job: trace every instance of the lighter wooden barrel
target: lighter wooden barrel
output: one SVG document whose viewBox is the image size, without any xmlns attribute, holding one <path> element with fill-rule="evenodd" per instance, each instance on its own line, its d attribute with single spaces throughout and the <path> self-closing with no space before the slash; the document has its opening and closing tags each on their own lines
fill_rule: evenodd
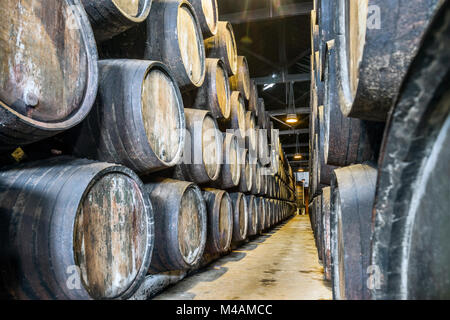
<svg viewBox="0 0 450 320">
<path fill-rule="evenodd" d="M 104 60 L 99 62 L 101 77 L 98 96 L 94 109 L 80 127 L 73 131 L 72 137 L 75 155 L 108 162 L 124 164 L 139 173 L 143 174 L 171 167 L 180 162 L 183 151 L 185 139 L 185 116 L 180 92 L 171 74 L 165 65 L 159 62 L 134 60 Z"/>
<path fill-rule="evenodd" d="M 251 80 L 250 83 L 250 95 L 248 105 L 248 110 L 254 112 L 255 116 L 255 117 L 259 117 L 258 98 L 259 100 L 257 86 L 254 80 Z"/>
<path fill-rule="evenodd" d="M 185 90 L 199 87 L 203 84 L 205 76 L 205 50 L 201 30 L 195 10 L 187 0 L 173 0 L 169 1 L 161 0 L 153 0 L 152 7 L 150 14 L 147 20 L 147 33 L 144 58 L 148 59 L 161 61 L 166 64 L 174 76 L 181 90 Z M 163 29 L 164 37 L 161 33 Z"/>
<path fill-rule="evenodd" d="M 150 267 L 151 273 L 175 270 L 183 270 L 193 267 L 202 257 L 205 246 L 207 234 L 207 217 L 206 206 L 200 189 L 193 183 L 169 179 L 161 179 L 154 183 L 145 184 L 145 191 L 149 194 L 155 209 L 155 246 Z"/>
<path fill-rule="evenodd" d="M 0 29 L 4 30 L 0 35 L 0 149 L 13 149 L 18 145 L 22 145 L 41 140 L 73 127 L 83 120 L 90 111 L 96 95 L 98 79 L 97 52 L 92 31 L 85 13 L 78 0 L 73 1 L 63 0 L 49 0 L 44 3 L 29 0 L 25 1 L 5 1 L 0 8 Z M 66 23 L 66 19 L 72 22 Z"/>
<path fill-rule="evenodd" d="M 192 107 L 200 109 L 209 109 L 215 118 L 229 120 L 231 113 L 231 92 L 229 83 L 227 79 L 228 75 L 222 60 L 218 59 L 206 58 L 206 74 L 204 83 L 197 91 L 193 100 Z"/>
<path fill-rule="evenodd" d="M 238 187 L 240 192 L 247 193 L 251 192 L 254 172 L 253 171 L 253 167 L 250 162 L 249 155 L 249 153 L 247 149 L 245 149 L 241 151 L 241 157 L 242 159 L 240 164 L 241 170 L 239 187 Z"/>
<path fill-rule="evenodd" d="M 218 27 L 218 9 L 217 0 L 188 0 L 192 5 L 197 13 L 202 32 L 205 38 L 210 37 L 216 35 Z"/>
<path fill-rule="evenodd" d="M 233 231 L 232 242 L 239 242 L 244 240 L 247 238 L 248 228 L 248 204 L 245 195 L 239 192 L 237 193 L 231 193 L 230 196 L 232 201 L 233 207 Z"/>
<path fill-rule="evenodd" d="M 225 189 L 234 188 L 238 186 L 240 181 L 241 175 L 239 144 L 238 137 L 234 134 L 228 133 L 224 133 L 223 137 L 222 158 L 223 162 L 220 177 L 214 184 L 215 187 Z"/>
<path fill-rule="evenodd" d="M 253 195 L 248 195 L 246 197 L 248 208 L 248 235 L 251 236 L 257 235 L 259 231 L 258 232 L 259 215 L 257 198 Z"/>
<path fill-rule="evenodd" d="M 150 201 L 144 192 L 142 183 L 132 171 L 122 166 L 63 157 L 59 157 L 10 168 L 5 168 L 0 174 L 0 197 L 2 205 L 2 222 L 0 243 L 2 290 L 15 299 L 125 299 L 132 295 L 144 279 L 149 265 L 153 246 L 153 212 Z"/>
<path fill-rule="evenodd" d="M 90 0 L 81 0 L 91 23 L 97 41 L 103 41 L 113 37 L 144 21 L 149 16 L 152 0 L 98 0 L 94 1 Z"/>
<path fill-rule="evenodd" d="M 208 214 L 208 234 L 206 247 L 205 251 L 211 254 L 219 253 L 223 253 L 229 250 L 231 244 L 233 232 L 233 206 L 232 201 L 229 195 L 226 191 L 209 188 L 203 190 L 203 195 L 206 202 Z"/>
<path fill-rule="evenodd" d="M 244 100 L 249 101 L 251 93 L 250 73 L 246 57 L 244 56 L 237 56 L 237 73 L 229 78 L 230 83 L 231 87 L 231 90 L 235 91 L 239 91 L 244 99 Z"/>
<path fill-rule="evenodd" d="M 217 35 L 204 40 L 207 57 L 212 58 L 217 58 L 223 60 L 227 69 L 229 76 L 232 76 L 238 73 L 237 58 L 237 48 L 234 34 L 232 25 L 228 22 L 224 21 L 219 21 L 218 26 Z"/>
<path fill-rule="evenodd" d="M 177 166 L 174 177 L 178 179 L 190 181 L 200 184 L 214 182 L 219 178 L 221 170 L 223 155 L 223 139 L 222 134 L 219 130 L 216 121 L 209 111 L 185 108 L 186 122 L 186 126 L 189 136 L 186 140 L 186 144 L 182 163 Z"/>
</svg>

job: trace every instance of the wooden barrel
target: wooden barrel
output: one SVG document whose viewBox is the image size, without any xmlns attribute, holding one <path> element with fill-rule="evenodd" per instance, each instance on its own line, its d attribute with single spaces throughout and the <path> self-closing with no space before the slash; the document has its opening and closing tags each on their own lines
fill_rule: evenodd
<svg viewBox="0 0 450 320">
<path fill-rule="evenodd" d="M 210 37 L 216 35 L 218 26 L 218 9 L 217 0 L 188 0 L 194 8 L 197 14 L 203 35 L 204 38 Z"/>
<path fill-rule="evenodd" d="M 146 42 L 145 59 L 157 60 L 167 64 L 169 68 L 172 72 L 181 90 L 183 90 L 195 87 L 199 87 L 203 84 L 205 76 L 205 50 L 201 30 L 196 13 L 194 9 L 187 0 L 153 0 L 152 7 L 150 14 L 147 20 L 147 35 Z M 160 32 L 164 30 L 163 36 Z"/>
<path fill-rule="evenodd" d="M 223 189 L 228 189 L 237 187 L 239 184 L 241 176 L 240 156 L 239 143 L 237 136 L 231 133 L 224 133 L 223 136 L 222 159 L 222 164 L 221 173 L 218 180 L 212 184 L 216 187 Z"/>
<path fill-rule="evenodd" d="M 378 270 L 371 270 L 371 274 L 377 273 L 382 280 L 372 284 L 372 298 L 379 299 L 450 299 L 450 275 L 447 268 L 450 264 L 449 235 L 450 218 L 448 214 L 450 187 L 448 182 L 450 169 L 449 139 L 450 135 L 450 113 L 448 101 L 450 96 L 449 77 L 449 63 L 450 5 L 447 1 L 438 12 L 427 33 L 403 85 L 388 122 L 379 160 L 379 172 L 375 202 L 373 210 L 373 232 L 370 265 L 378 266 Z"/>
<path fill-rule="evenodd" d="M 97 1 L 85 0 L 81 0 L 93 29 L 95 37 L 97 41 L 103 41 L 111 38 L 146 20 L 150 12 L 152 0 L 103 0 Z"/>
<path fill-rule="evenodd" d="M 221 120 L 220 122 L 222 131 L 226 131 L 228 129 L 233 129 L 236 135 L 239 139 L 241 144 L 245 138 L 246 130 L 246 111 L 244 99 L 239 91 L 233 91 L 231 94 L 231 100 L 230 104 L 231 108 L 231 116 L 229 120 Z"/>
<path fill-rule="evenodd" d="M 223 151 L 223 139 L 222 134 L 219 130 L 216 121 L 209 111 L 185 108 L 186 126 L 188 134 L 185 146 L 182 163 L 176 166 L 174 174 L 174 178 L 181 180 L 191 181 L 200 184 L 213 182 L 218 180 L 221 172 Z"/>
<path fill-rule="evenodd" d="M 149 272 L 154 273 L 175 270 L 183 270 L 188 269 L 195 265 L 201 258 L 205 247 L 207 232 L 207 217 L 206 206 L 200 189 L 194 183 L 170 179 L 161 179 L 153 183 L 149 183 L 145 185 L 145 190 L 149 195 L 154 207 L 155 213 L 155 245 Z"/>
<path fill-rule="evenodd" d="M 258 161 L 261 165 L 265 166 L 270 164 L 271 158 L 270 150 L 268 140 L 268 133 L 266 129 L 262 129 L 258 126 L 257 125 L 258 141 Z"/>
<path fill-rule="evenodd" d="M 317 143 L 316 148 L 318 148 L 318 155 L 319 159 L 317 161 L 319 168 L 318 184 L 324 186 L 329 186 L 331 182 L 332 171 L 338 167 L 326 164 L 325 153 L 325 113 L 324 106 L 319 106 L 318 110 L 319 124 L 319 130 L 318 139 Z"/>
<path fill-rule="evenodd" d="M 253 170 L 253 166 L 250 162 L 249 155 L 249 153 L 247 149 L 243 149 L 241 153 L 241 157 L 242 159 L 240 165 L 241 171 L 240 176 L 239 191 L 245 193 L 250 193 L 252 189 L 253 177 L 254 173 Z"/>
<path fill-rule="evenodd" d="M 257 198 L 253 195 L 247 195 L 246 198 L 248 209 L 248 236 L 253 236 L 257 235 L 259 231 L 258 232 L 259 215 Z"/>
<path fill-rule="evenodd" d="M 258 112 L 258 125 L 261 129 L 265 129 L 269 130 L 270 129 L 267 125 L 267 117 L 268 117 L 265 111 L 265 103 L 263 98 L 258 98 L 258 103 L 257 107 L 259 111 Z"/>
<path fill-rule="evenodd" d="M 223 62 L 219 59 L 214 59 L 208 58 L 206 61 L 206 74 L 204 83 L 196 92 L 192 105 L 193 108 L 204 109 L 209 109 L 215 118 L 220 119 L 229 120 L 231 115 L 231 95 L 230 86 L 228 80 L 228 75 Z"/>
<path fill-rule="evenodd" d="M 339 103 L 338 89 L 336 85 L 337 81 L 336 64 L 336 52 L 333 40 L 327 42 L 326 58 L 325 59 L 325 90 L 323 122 L 321 121 L 320 126 L 324 135 L 323 139 L 325 163 L 329 165 L 342 166 L 373 160 L 377 158 L 384 126 L 382 124 L 365 121 L 344 116 L 340 108 Z"/>
<path fill-rule="evenodd" d="M 266 198 L 264 198 L 265 200 L 265 209 L 266 207 L 265 214 L 265 228 L 263 229 L 268 230 L 272 225 L 271 217 L 273 210 L 273 208 L 270 199 Z"/>
<path fill-rule="evenodd" d="M 331 193 L 331 241 L 334 248 L 332 252 L 333 278 L 333 294 L 335 299 L 369 299 L 369 290 L 367 286 L 370 250 L 371 226 L 371 220 L 377 174 L 377 169 L 368 165 L 354 165 L 348 167 L 336 169 L 332 178 Z"/>
<path fill-rule="evenodd" d="M 132 295 L 144 279 L 150 263 L 154 239 L 153 212 L 149 198 L 144 192 L 142 182 L 130 169 L 117 165 L 60 157 L 9 168 L 4 168 L 0 174 L 0 193 L 2 222 L 0 226 L 0 259 L 1 291 L 14 299 L 125 299 Z"/>
<path fill-rule="evenodd" d="M 253 179 L 252 183 L 251 192 L 253 195 L 259 195 L 261 191 L 262 184 L 261 179 L 261 167 L 259 163 L 257 163 L 251 166 L 253 166 Z"/>
<path fill-rule="evenodd" d="M 107 162 L 123 164 L 140 174 L 144 174 L 171 167 L 180 162 L 185 142 L 185 116 L 180 92 L 174 80 L 166 66 L 159 62 L 134 60 L 104 60 L 99 62 L 100 80 L 98 96 L 93 110 L 82 124 L 71 132 L 70 141 L 73 146 L 74 155 Z"/>
<path fill-rule="evenodd" d="M 218 21 L 218 28 L 217 33 L 215 36 L 205 39 L 204 43 L 207 57 L 220 59 L 224 62 L 229 76 L 235 75 L 238 71 L 237 52 L 237 48 L 234 34 L 232 25 L 228 22 L 224 21 Z"/>
<path fill-rule="evenodd" d="M 0 149 L 13 150 L 19 145 L 24 145 L 47 138 L 70 128 L 81 122 L 90 111 L 96 95 L 98 82 L 97 53 L 92 31 L 85 13 L 78 0 L 49 0 L 44 4 L 33 1 L 9 1 L 2 4 L 0 10 L 1 15 L 0 28 L 5 31 L 0 34 Z M 71 24 L 65 23 L 66 19 L 71 20 Z"/>
<path fill-rule="evenodd" d="M 227 252 L 230 248 L 233 234 L 233 206 L 232 201 L 229 195 L 226 191 L 209 188 L 205 188 L 203 194 L 204 198 L 206 202 L 208 214 L 208 234 L 206 248 L 205 250 L 210 254 Z"/>
<path fill-rule="evenodd" d="M 231 90 L 240 92 L 245 101 L 249 101 L 251 93 L 250 74 L 248 65 L 247 60 L 245 56 L 237 56 L 237 73 L 229 78 Z"/>
<path fill-rule="evenodd" d="M 246 114 L 246 119 L 245 124 L 246 122 L 245 147 L 248 149 L 250 158 L 250 162 L 251 164 L 255 164 L 257 160 L 258 156 L 258 137 L 256 127 L 256 121 L 255 116 L 253 111 L 247 111 Z"/>
<path fill-rule="evenodd" d="M 340 0 L 337 5 L 337 10 L 334 10 L 338 36 L 336 40 L 336 46 L 339 64 L 338 73 L 341 108 L 344 115 L 368 120 L 385 121 L 389 110 L 395 97 L 398 93 L 403 79 L 413 58 L 416 54 L 422 38 L 431 18 L 442 1 L 436 0 L 424 1 L 416 0 L 403 3 L 393 0 L 376 0 L 370 1 L 366 0 L 356 1 Z"/>
<path fill-rule="evenodd" d="M 258 99 L 258 88 L 256 84 L 255 80 L 250 80 L 250 97 L 248 100 L 248 110 L 253 111 L 253 112 L 255 115 L 255 117 L 259 117 Z"/>
<path fill-rule="evenodd" d="M 258 233 L 260 233 L 260 234 L 265 230 L 266 218 L 266 203 L 265 198 L 261 197 L 257 197 L 257 204 L 259 217 L 258 222 L 259 220 L 258 227 Z"/>
<path fill-rule="evenodd" d="M 322 209 L 321 207 L 322 215 L 322 223 L 323 245 L 322 243 L 323 251 L 323 256 L 322 258 L 324 270 L 324 279 L 330 281 L 331 281 L 331 257 L 330 226 L 330 210 L 331 188 L 326 186 L 322 191 Z"/>
<path fill-rule="evenodd" d="M 247 238 L 248 228 L 248 221 L 249 217 L 248 210 L 248 204 L 245 195 L 239 192 L 237 193 L 231 193 L 230 196 L 232 201 L 233 207 L 233 229 L 232 242 L 241 242 Z"/>
</svg>

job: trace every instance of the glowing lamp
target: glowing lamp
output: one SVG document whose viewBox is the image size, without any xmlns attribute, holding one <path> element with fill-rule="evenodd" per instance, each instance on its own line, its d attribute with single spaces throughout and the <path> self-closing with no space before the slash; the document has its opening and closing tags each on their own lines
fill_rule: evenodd
<svg viewBox="0 0 450 320">
<path fill-rule="evenodd" d="M 291 124 L 296 123 L 298 122 L 298 118 L 296 114 L 288 114 L 286 119 L 286 123 L 290 123 Z"/>
</svg>

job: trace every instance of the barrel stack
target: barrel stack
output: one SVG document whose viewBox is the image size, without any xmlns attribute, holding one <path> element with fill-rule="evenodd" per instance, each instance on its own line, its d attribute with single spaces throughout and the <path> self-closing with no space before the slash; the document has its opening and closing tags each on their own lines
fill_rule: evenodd
<svg viewBox="0 0 450 320">
<path fill-rule="evenodd" d="M 388 0 L 336 1 L 315 0 L 311 16 L 311 80 L 310 157 L 310 217 L 318 251 L 318 258 L 323 263 L 325 279 L 332 281 L 334 299 L 398 299 L 449 298 L 450 280 L 447 265 L 450 261 L 448 253 L 448 218 L 443 218 L 449 205 L 444 185 L 448 185 L 448 175 L 431 183 L 432 178 L 448 171 L 449 153 L 442 150 L 449 136 L 449 109 L 441 103 L 449 90 L 444 74 L 448 75 L 448 66 L 442 62 L 449 57 L 449 3 L 441 1 L 411 1 L 406 4 Z M 427 68 L 427 62 L 433 61 L 433 68 Z"/>
<path fill-rule="evenodd" d="M 0 147 L 2 151 L 0 175 L 0 193 L 3 220 L 0 241 L 0 296 L 13 299 L 128 299 L 143 285 L 144 278 L 175 271 L 190 272 L 229 252 L 233 243 L 240 245 L 291 216 L 295 211 L 295 194 L 293 174 L 253 81 L 246 58 L 238 55 L 232 25 L 218 19 L 217 0 L 142 0 L 124 1 L 48 0 L 43 4 L 33 1 L 18 2 L 8 1 L 0 5 L 1 25 L 12 32 L 7 38 L 0 38 L 1 71 L 0 98 Z M 38 43 L 33 35 L 41 30 Z"/>
</svg>

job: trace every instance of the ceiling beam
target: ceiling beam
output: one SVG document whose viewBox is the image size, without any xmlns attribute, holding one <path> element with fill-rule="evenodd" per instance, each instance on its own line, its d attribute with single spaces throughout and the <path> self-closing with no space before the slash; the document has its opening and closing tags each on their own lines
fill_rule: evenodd
<svg viewBox="0 0 450 320">
<path fill-rule="evenodd" d="M 298 165 L 304 164 L 308 164 L 309 162 L 309 160 L 297 160 L 295 161 L 289 161 L 290 164 L 295 164 L 293 165 L 300 164 Z"/>
<path fill-rule="evenodd" d="M 294 130 L 281 130 L 279 131 L 279 135 L 287 135 L 304 134 L 309 134 L 309 129 L 298 129 Z"/>
<path fill-rule="evenodd" d="M 311 78 L 310 73 L 302 73 L 300 74 L 288 74 L 284 76 L 285 77 L 279 75 L 262 77 L 252 78 L 256 83 L 257 85 L 272 84 L 295 82 L 307 82 L 311 80 Z"/>
<path fill-rule="evenodd" d="M 286 109 L 276 109 L 278 110 L 268 111 L 271 116 L 277 116 L 286 115 Z M 310 114 L 310 108 L 306 108 L 306 107 L 304 108 L 296 108 L 295 111 L 296 114 Z M 266 111 L 267 109 L 271 109 L 273 108 L 267 107 L 266 106 Z"/>
<path fill-rule="evenodd" d="M 280 7 L 276 8 L 271 8 L 269 7 L 261 9 L 257 9 L 248 11 L 239 12 L 228 14 L 220 15 L 220 21 L 228 21 L 233 24 L 240 24 L 244 23 L 261 21 L 296 16 L 305 15 L 309 15 L 313 7 L 313 2 L 308 2 L 306 3 L 302 3 L 281 5 Z"/>
</svg>

